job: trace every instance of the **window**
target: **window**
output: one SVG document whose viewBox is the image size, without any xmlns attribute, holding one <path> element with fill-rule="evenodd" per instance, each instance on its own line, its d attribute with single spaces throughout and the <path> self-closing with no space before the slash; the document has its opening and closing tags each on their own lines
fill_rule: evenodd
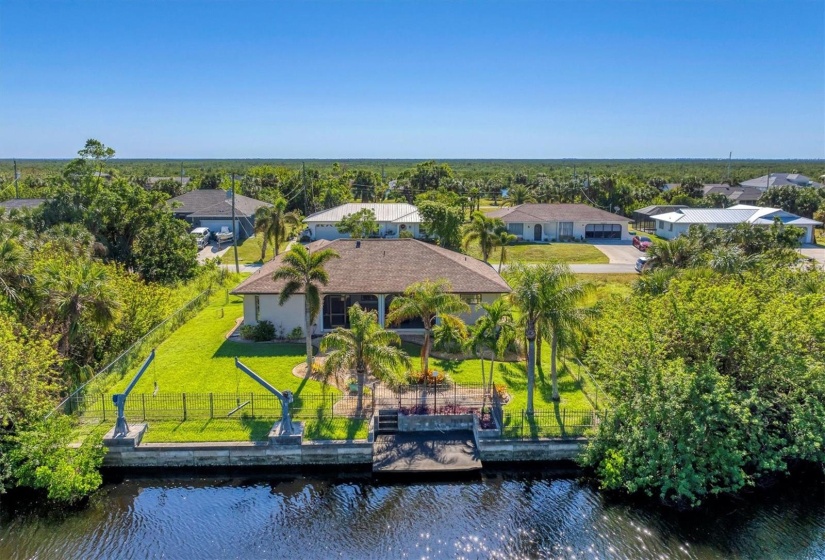
<svg viewBox="0 0 825 560">
<path fill-rule="evenodd" d="M 523 223 L 508 223 L 508 232 L 514 235 L 523 237 L 524 225 Z"/>
<path fill-rule="evenodd" d="M 460 297 L 464 302 L 470 305 L 477 305 L 481 304 L 482 300 L 481 294 L 464 294 Z"/>
<path fill-rule="evenodd" d="M 673 230 L 673 224 L 674 223 L 670 222 L 668 224 L 668 230 L 672 232 Z"/>
<path fill-rule="evenodd" d="M 559 222 L 559 239 L 569 239 L 573 237 L 573 222 Z"/>
<path fill-rule="evenodd" d="M 255 297 L 254 295 L 255 315 L 255 319 L 256 321 L 260 321 L 260 296 L 256 295 Z"/>
</svg>

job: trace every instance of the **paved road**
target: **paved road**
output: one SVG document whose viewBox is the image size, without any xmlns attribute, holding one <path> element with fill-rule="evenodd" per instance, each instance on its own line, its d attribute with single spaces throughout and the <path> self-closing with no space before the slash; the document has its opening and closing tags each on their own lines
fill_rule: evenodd
<svg viewBox="0 0 825 560">
<path fill-rule="evenodd" d="M 610 264 L 618 264 L 635 265 L 636 261 L 639 257 L 645 254 L 634 247 L 631 243 L 626 241 L 608 242 L 589 243 L 608 256 Z"/>
<path fill-rule="evenodd" d="M 572 272 L 580 274 L 636 274 L 635 264 L 611 263 L 609 264 L 573 264 L 569 265 Z"/>
<path fill-rule="evenodd" d="M 807 246 L 809 247 L 804 247 L 799 250 L 804 256 L 814 259 L 821 263 L 825 264 L 825 248 L 821 247 L 817 247 Z"/>
</svg>

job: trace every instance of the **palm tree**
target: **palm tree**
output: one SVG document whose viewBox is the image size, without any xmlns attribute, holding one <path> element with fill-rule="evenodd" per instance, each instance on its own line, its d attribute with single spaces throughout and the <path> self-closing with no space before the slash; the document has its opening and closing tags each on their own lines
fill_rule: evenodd
<svg viewBox="0 0 825 560">
<path fill-rule="evenodd" d="M 498 231 L 496 237 L 493 239 L 494 245 L 500 248 L 500 260 L 498 268 L 498 272 L 500 273 L 503 264 L 507 257 L 506 247 L 515 243 L 518 239 L 516 235 L 511 234 L 503 229 Z"/>
<path fill-rule="evenodd" d="M 312 253 L 308 248 L 296 243 L 282 258 L 282 264 L 273 274 L 273 280 L 285 280 L 286 282 L 280 293 L 279 302 L 281 306 L 295 294 L 300 292 L 304 293 L 306 350 L 307 356 L 307 375 L 311 375 L 313 356 L 311 340 L 312 336 L 311 326 L 321 309 L 321 297 L 319 285 L 327 285 L 329 277 L 324 265 L 333 258 L 339 258 L 339 254 L 330 249 L 326 249 Z"/>
<path fill-rule="evenodd" d="M 32 277 L 26 273 L 26 255 L 24 249 L 15 239 L 9 238 L 0 238 L 0 293 L 13 302 L 19 301 L 20 297 L 19 290 L 32 283 Z"/>
<path fill-rule="evenodd" d="M 471 210 L 480 211 L 481 191 L 478 186 L 474 186 L 469 189 L 468 193 L 471 203 Z"/>
<path fill-rule="evenodd" d="M 532 192 L 526 186 L 519 184 L 514 184 L 508 191 L 507 196 L 508 204 L 511 206 L 517 206 L 522 204 L 535 202 Z"/>
<path fill-rule="evenodd" d="M 592 285 L 578 281 L 566 263 L 554 263 L 547 266 L 544 272 L 541 316 L 540 321 L 541 328 L 545 335 L 550 335 L 551 349 L 551 366 L 552 398 L 555 402 L 560 399 L 557 380 L 557 353 L 560 346 L 564 347 L 572 343 L 572 336 L 583 329 L 585 323 L 593 313 L 593 308 L 586 308 L 581 305 L 590 291 Z"/>
<path fill-rule="evenodd" d="M 695 243 L 689 237 L 681 236 L 669 241 L 655 241 L 647 250 L 649 260 L 646 266 L 653 268 L 662 267 L 687 268 L 696 260 L 698 251 Z"/>
<path fill-rule="evenodd" d="M 355 370 L 358 389 L 356 412 L 360 414 L 363 408 L 363 390 L 367 372 L 381 380 L 395 380 L 398 376 L 398 370 L 401 365 L 409 366 L 409 357 L 400 348 L 401 340 L 397 333 L 387 330 L 380 326 L 376 311 L 368 311 L 355 304 L 348 309 L 350 329 L 337 328 L 322 339 L 320 347 L 323 352 L 329 351 L 325 364 L 325 372 L 328 376 L 338 371 Z"/>
<path fill-rule="evenodd" d="M 505 227 L 503 223 L 499 218 L 490 218 L 479 212 L 473 213 L 471 222 L 465 228 L 465 232 L 462 241 L 463 246 L 466 251 L 472 243 L 477 242 L 479 245 L 483 261 L 487 262 L 494 247 L 497 234 L 497 229 Z"/>
<path fill-rule="evenodd" d="M 262 234 L 261 255 L 261 260 L 264 261 L 266 257 L 266 251 L 268 243 L 272 242 L 274 246 L 274 255 L 278 256 L 280 244 L 288 237 L 288 226 L 297 227 L 301 222 L 300 216 L 294 211 L 286 212 L 286 200 L 280 197 L 274 203 L 272 207 L 260 207 L 255 214 L 255 232 Z"/>
<path fill-rule="evenodd" d="M 67 267 L 63 264 L 51 263 L 45 268 L 42 284 L 44 295 L 49 301 L 56 318 L 63 325 L 63 333 L 58 345 L 60 353 L 64 356 L 68 355 L 71 343 L 76 338 L 81 318 L 85 315 L 97 327 L 105 328 L 114 323 L 120 304 L 115 295 L 108 285 L 108 275 L 104 267 L 88 260 L 79 264 Z"/>
<path fill-rule="evenodd" d="M 390 305 L 390 312 L 387 317 L 387 322 L 392 325 L 408 319 L 420 318 L 423 324 L 424 334 L 424 339 L 421 352 L 421 359 L 422 371 L 425 375 L 429 373 L 428 364 L 431 341 L 431 334 L 437 317 L 447 317 L 471 311 L 469 305 L 458 296 L 450 292 L 450 284 L 445 280 L 441 279 L 434 282 L 428 280 L 412 284 L 405 289 L 404 294 L 393 299 Z M 459 320 L 456 316 L 452 318 Z"/>
<path fill-rule="evenodd" d="M 482 383 L 492 391 L 494 385 L 493 378 L 496 357 L 504 355 L 510 345 L 516 339 L 516 325 L 513 317 L 512 308 L 509 301 L 504 298 L 500 298 L 489 304 L 481 303 L 484 314 L 477 319 L 473 327 L 470 345 L 481 358 L 482 362 Z M 490 374 L 488 379 L 484 370 L 484 350 L 491 352 Z"/>
<path fill-rule="evenodd" d="M 521 320 L 524 324 L 527 343 L 527 414 L 532 414 L 534 410 L 533 400 L 535 385 L 535 346 L 537 325 L 541 319 L 544 308 L 544 291 L 543 286 L 546 275 L 550 273 L 549 265 L 527 266 L 522 263 L 518 263 L 509 269 L 508 279 L 511 287 L 510 302 L 521 311 Z"/>
</svg>

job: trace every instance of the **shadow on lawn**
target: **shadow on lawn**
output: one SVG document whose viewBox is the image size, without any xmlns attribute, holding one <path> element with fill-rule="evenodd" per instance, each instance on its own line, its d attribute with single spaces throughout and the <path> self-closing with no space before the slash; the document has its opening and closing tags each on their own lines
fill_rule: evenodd
<svg viewBox="0 0 825 560">
<path fill-rule="evenodd" d="M 294 356 L 298 358 L 305 357 L 305 349 L 304 345 L 297 343 L 265 342 L 258 343 L 250 342 L 238 342 L 229 340 L 225 340 L 218 348 L 215 352 L 212 357 L 215 358 L 227 357 L 232 358 L 237 357 L 242 359 L 245 357 L 289 357 Z"/>
</svg>

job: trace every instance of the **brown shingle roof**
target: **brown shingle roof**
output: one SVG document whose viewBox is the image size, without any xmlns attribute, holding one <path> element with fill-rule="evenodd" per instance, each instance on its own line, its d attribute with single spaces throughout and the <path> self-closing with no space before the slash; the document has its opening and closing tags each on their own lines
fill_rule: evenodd
<svg viewBox="0 0 825 560">
<path fill-rule="evenodd" d="M 326 293 L 366 293 L 379 294 L 400 293 L 412 283 L 424 280 L 447 279 L 455 293 L 505 293 L 510 291 L 508 285 L 491 266 L 471 257 L 413 239 L 361 239 L 359 248 L 355 239 L 341 239 L 332 241 L 323 240 L 314 242 L 309 245 L 311 251 L 329 248 L 337 252 L 341 258 L 329 261 L 326 266 L 331 282 L 322 290 Z M 281 266 L 282 254 L 267 263 L 257 272 L 240 284 L 232 293 L 237 294 L 278 294 L 286 282 L 272 280 L 272 274 Z"/>
<path fill-rule="evenodd" d="M 504 208 L 488 213 L 489 217 L 499 218 L 506 223 L 533 222 L 551 222 L 566 221 L 578 222 L 582 221 L 599 222 L 626 222 L 631 221 L 622 215 L 615 214 L 584 204 L 523 204 L 510 208 Z"/>
</svg>

